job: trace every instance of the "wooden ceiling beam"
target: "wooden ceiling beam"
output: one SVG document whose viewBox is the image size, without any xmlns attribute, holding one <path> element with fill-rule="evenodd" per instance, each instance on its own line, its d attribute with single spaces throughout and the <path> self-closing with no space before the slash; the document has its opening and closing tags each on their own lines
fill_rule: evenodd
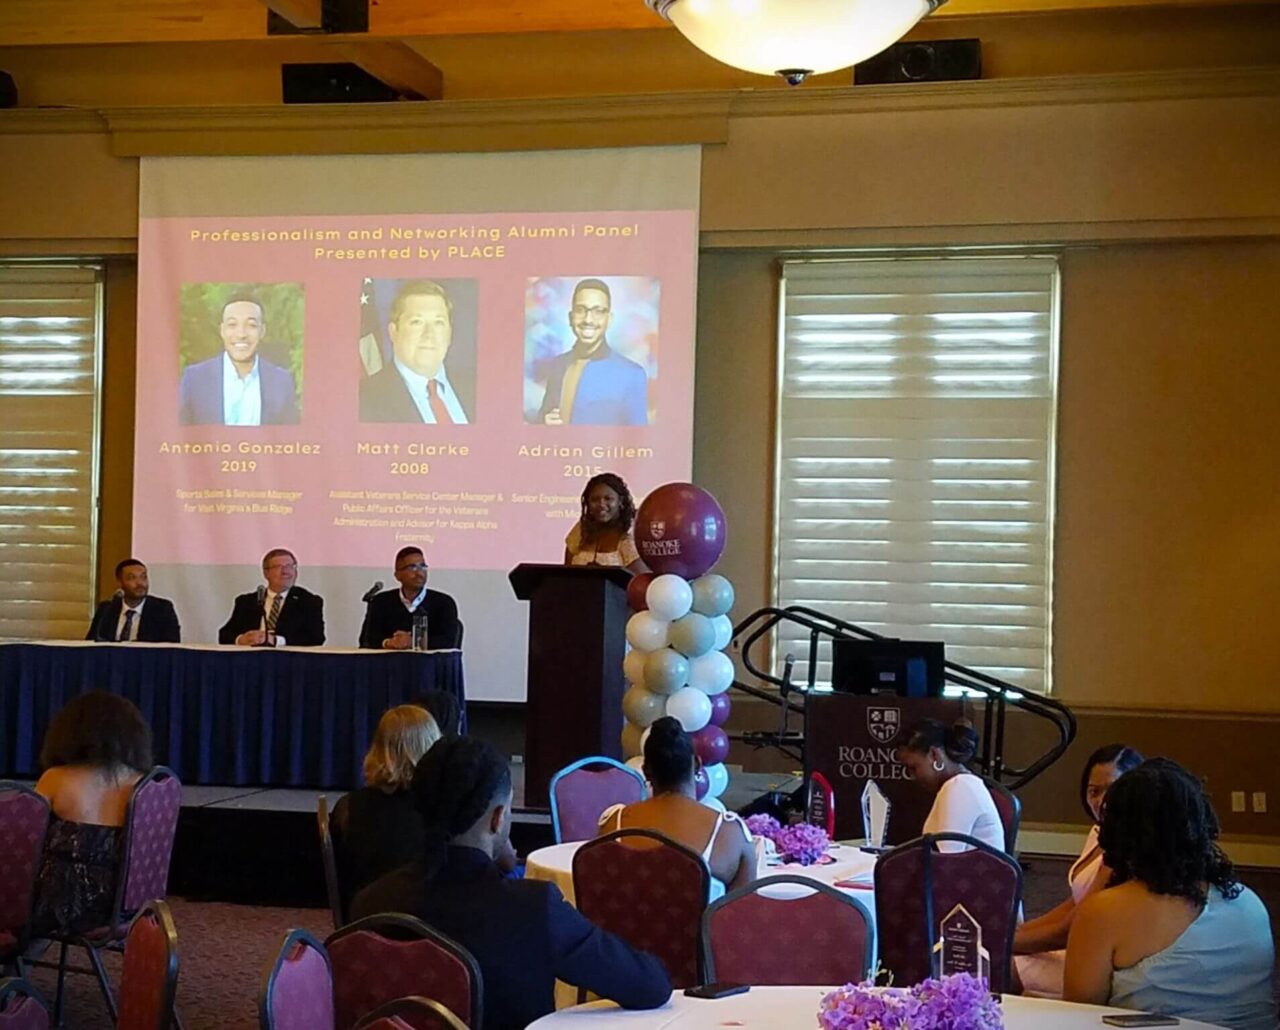
<svg viewBox="0 0 1280 1030">
<path fill-rule="evenodd" d="M 299 29 L 322 29 L 323 23 L 322 0 L 262 0 L 263 5 Z"/>
<path fill-rule="evenodd" d="M 344 58 L 398 91 L 403 96 L 410 99 L 438 100 L 443 98 L 443 72 L 409 44 L 399 40 L 370 40 L 358 42 L 347 42 L 336 45 L 336 49 Z"/>
</svg>

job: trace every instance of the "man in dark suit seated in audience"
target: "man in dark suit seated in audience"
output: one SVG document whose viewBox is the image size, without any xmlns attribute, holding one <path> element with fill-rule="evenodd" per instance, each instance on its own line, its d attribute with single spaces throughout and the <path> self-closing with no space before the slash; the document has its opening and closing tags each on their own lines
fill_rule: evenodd
<svg viewBox="0 0 1280 1030">
<path fill-rule="evenodd" d="M 365 619 L 360 634 L 359 647 L 371 649 L 409 649 L 412 645 L 412 627 L 415 614 L 425 612 L 428 622 L 428 649 L 444 649 L 459 647 L 461 633 L 456 603 L 449 594 L 427 588 L 429 569 L 421 549 L 414 547 L 404 547 L 395 557 L 394 574 L 401 587 L 377 593 L 367 604 Z"/>
<path fill-rule="evenodd" d="M 295 585 L 298 569 L 296 557 L 289 550 L 278 548 L 266 552 L 262 566 L 266 585 L 236 597 L 231 615 L 219 632 L 218 643 L 246 646 L 321 646 L 325 640 L 322 597 Z"/>
<path fill-rule="evenodd" d="M 357 894 L 352 905 L 352 919 L 391 911 L 413 914 L 464 946 L 478 960 L 483 980 L 484 1030 L 519 1030 L 554 1009 L 555 979 L 586 989 L 627 1008 L 646 1009 L 663 1006 L 672 991 L 669 979 L 660 962 L 594 925 L 567 903 L 554 883 L 504 879 L 494 860 L 509 839 L 512 789 L 509 766 L 490 744 L 476 738 L 456 737 L 439 740 L 420 760 L 411 786 L 427 833 L 423 859 L 382 877 Z"/>
<path fill-rule="evenodd" d="M 119 588 L 114 597 L 98 605 L 85 639 L 98 642 L 131 641 L 179 643 L 181 637 L 179 620 L 172 602 L 164 598 L 150 596 L 147 568 L 140 560 L 129 558 L 117 563 L 115 577 Z"/>
</svg>

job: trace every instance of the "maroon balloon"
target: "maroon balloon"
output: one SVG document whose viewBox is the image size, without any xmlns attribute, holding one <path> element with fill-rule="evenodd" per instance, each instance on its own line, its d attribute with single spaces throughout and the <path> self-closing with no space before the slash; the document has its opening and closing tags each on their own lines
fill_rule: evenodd
<svg viewBox="0 0 1280 1030">
<path fill-rule="evenodd" d="M 702 575 L 712 568 L 722 553 L 726 542 L 727 526 L 723 510 L 712 495 L 694 484 L 677 482 L 663 485 L 651 492 L 640 505 L 635 521 L 634 536 L 640 556 L 648 567 L 659 574 L 674 574 L 691 580 Z"/>
<path fill-rule="evenodd" d="M 708 697 L 712 707 L 710 725 L 717 727 L 723 727 L 730 716 L 731 704 L 727 691 Z M 712 761 L 707 764 L 714 764 Z"/>
<path fill-rule="evenodd" d="M 648 587 L 655 577 L 655 573 L 644 573 L 633 576 L 627 587 L 627 598 L 630 608 L 637 613 L 649 609 L 646 597 Z"/>
<path fill-rule="evenodd" d="M 699 801 L 706 795 L 709 789 L 709 779 L 703 767 L 699 766 L 695 774 L 695 779 L 696 796 Z"/>
<path fill-rule="evenodd" d="M 709 725 L 691 735 L 695 751 L 705 767 L 718 764 L 724 761 L 728 755 L 730 743 L 727 734 L 719 726 Z"/>
</svg>

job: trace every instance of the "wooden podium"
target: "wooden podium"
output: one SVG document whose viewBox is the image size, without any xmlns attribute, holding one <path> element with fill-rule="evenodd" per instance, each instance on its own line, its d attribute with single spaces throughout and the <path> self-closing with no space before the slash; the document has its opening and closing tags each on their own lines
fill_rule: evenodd
<svg viewBox="0 0 1280 1030">
<path fill-rule="evenodd" d="M 622 697 L 626 687 L 623 672 L 626 624 L 630 615 L 625 591 L 632 575 L 624 569 L 587 566 L 523 564 L 510 571 L 509 578 L 518 599 L 530 601 L 525 760 L 525 806 L 548 807 L 548 784 L 554 773 L 576 759 L 596 754 L 621 759 Z"/>
</svg>

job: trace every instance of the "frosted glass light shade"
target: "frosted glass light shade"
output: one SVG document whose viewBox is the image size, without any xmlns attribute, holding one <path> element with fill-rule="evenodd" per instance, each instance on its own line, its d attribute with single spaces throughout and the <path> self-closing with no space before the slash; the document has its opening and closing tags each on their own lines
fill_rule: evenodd
<svg viewBox="0 0 1280 1030">
<path fill-rule="evenodd" d="M 713 58 L 737 68 L 764 75 L 781 74 L 795 82 L 807 75 L 846 68 L 878 53 L 899 39 L 945 0 L 645 0 L 651 8 L 672 22 L 688 40 Z"/>
</svg>

